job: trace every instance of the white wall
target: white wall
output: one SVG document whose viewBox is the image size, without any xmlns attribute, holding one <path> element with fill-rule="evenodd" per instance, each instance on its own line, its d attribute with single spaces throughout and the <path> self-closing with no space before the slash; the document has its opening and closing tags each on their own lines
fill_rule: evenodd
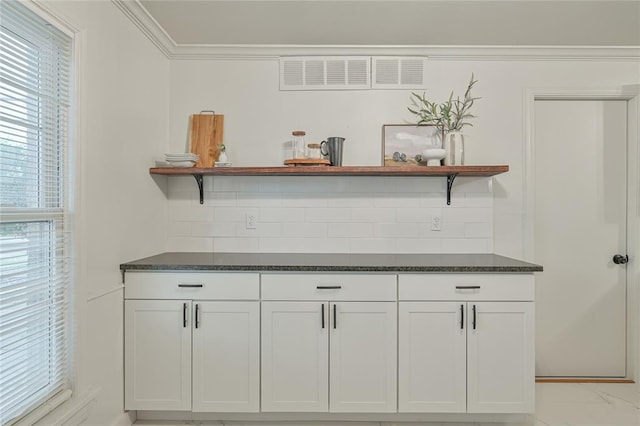
<svg viewBox="0 0 640 426">
<path fill-rule="evenodd" d="M 170 145 L 171 152 L 183 152 L 187 146 L 188 116 L 203 110 L 214 110 L 225 115 L 224 139 L 230 159 L 235 166 L 280 165 L 286 156 L 284 148 L 293 130 L 307 130 L 307 141 L 319 141 L 328 136 L 346 137 L 343 165 L 379 165 L 381 154 L 381 125 L 415 122 L 407 108 L 411 91 L 392 90 L 297 92 L 279 92 L 278 60 L 237 60 L 175 60 L 171 62 Z M 478 80 L 473 94 L 482 98 L 473 108 L 477 117 L 472 128 L 467 128 L 466 164 L 509 164 L 510 171 L 493 178 L 493 206 L 485 199 L 483 208 L 493 209 L 493 232 L 482 247 L 475 246 L 476 238 L 466 234 L 459 235 L 468 251 L 482 252 L 490 251 L 518 258 L 525 258 L 524 158 L 526 134 L 524 108 L 527 89 L 545 87 L 615 87 L 637 83 L 640 69 L 638 62 L 626 61 L 456 60 L 430 59 L 427 66 L 428 82 L 427 95 L 434 100 L 444 100 L 452 90 L 462 95 L 472 71 Z M 259 221 L 258 228 L 269 235 L 248 232 L 242 225 L 247 208 L 265 209 L 275 207 L 287 209 L 294 208 L 295 193 L 303 190 L 322 194 L 319 205 L 304 205 L 309 208 L 335 205 L 345 192 L 369 207 L 378 205 L 381 198 L 398 191 L 403 199 L 418 199 L 413 217 L 420 217 L 420 208 L 426 207 L 420 200 L 435 191 L 443 194 L 442 178 L 424 178 L 405 185 L 403 179 L 389 178 L 369 179 L 370 186 L 363 190 L 351 177 L 298 179 L 295 189 L 279 188 L 280 182 L 270 183 L 272 178 L 243 180 L 241 191 L 230 190 L 227 181 L 240 178 L 209 179 L 205 182 L 214 195 L 201 206 L 196 201 L 195 183 L 191 177 L 170 183 L 169 212 L 183 211 L 183 216 L 171 215 L 169 221 L 169 250 L 186 251 L 192 250 L 273 251 L 301 250 L 300 241 L 288 241 L 289 224 L 310 212 L 284 212 L 278 228 Z M 322 241 L 309 237 L 302 246 L 303 251 L 321 251 L 328 246 L 340 251 L 356 251 L 356 237 L 374 238 L 374 243 L 365 247 L 375 251 L 430 252 L 433 241 L 410 250 L 402 248 L 394 238 L 376 234 L 375 229 L 400 222 L 397 208 L 395 218 L 383 217 L 372 221 L 362 235 L 346 236 L 338 242 L 327 233 L 322 235 Z M 473 208 L 460 201 L 461 186 L 455 185 L 451 208 L 440 205 L 445 229 L 474 216 Z M 234 217 L 222 216 L 230 225 L 222 230 L 216 217 L 222 197 L 226 207 L 236 208 Z M 431 212 L 422 213 L 425 220 L 413 222 L 420 228 L 429 223 Z M 247 205 L 246 197 L 258 198 L 254 205 Z M 440 246 L 444 252 L 457 252 L 445 244 Z M 280 244 L 274 244 L 273 238 L 281 238 Z"/>
<path fill-rule="evenodd" d="M 93 425 L 107 425 L 123 415 L 123 363 L 122 348 L 123 295 L 119 263 L 164 251 L 166 243 L 167 202 L 164 194 L 148 173 L 151 156 L 164 152 L 167 142 L 169 92 L 166 83 L 169 77 L 169 62 L 130 21 L 110 1 L 42 2 L 43 7 L 51 11 L 79 31 L 79 74 L 78 133 L 74 139 L 74 152 L 77 164 L 74 180 L 78 188 L 73 217 L 75 228 L 75 290 L 77 354 L 75 358 L 77 390 L 79 396 L 91 388 L 99 388 L 98 397 L 87 423 Z"/>
</svg>

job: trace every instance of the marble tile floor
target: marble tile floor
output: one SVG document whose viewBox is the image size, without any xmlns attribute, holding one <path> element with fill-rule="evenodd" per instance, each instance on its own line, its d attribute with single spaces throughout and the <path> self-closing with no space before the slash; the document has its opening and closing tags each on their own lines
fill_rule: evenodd
<svg viewBox="0 0 640 426">
<path fill-rule="evenodd" d="M 537 383 L 536 388 L 536 413 L 527 417 L 526 423 L 479 423 L 475 422 L 459 423 L 431 422 L 427 423 L 349 422 L 206 422 L 167 422 L 140 420 L 135 425 L 156 426 L 207 425 L 230 426 L 423 426 L 562 426 L 640 426 L 640 384 L 630 384 L 587 383 L 583 384 L 557 383 Z"/>
</svg>

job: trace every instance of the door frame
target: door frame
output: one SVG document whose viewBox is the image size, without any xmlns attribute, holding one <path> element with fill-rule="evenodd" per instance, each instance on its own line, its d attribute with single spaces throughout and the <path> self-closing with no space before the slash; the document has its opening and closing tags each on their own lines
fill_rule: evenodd
<svg viewBox="0 0 640 426">
<path fill-rule="evenodd" d="M 626 269 L 626 303 L 627 307 L 626 322 L 626 378 L 640 382 L 640 293 L 638 287 L 640 283 L 640 262 L 636 261 L 640 252 L 640 240 L 638 236 L 640 232 L 640 173 L 638 169 L 640 162 L 640 84 L 613 87 L 541 88 L 525 88 L 524 93 L 524 120 L 523 181 L 523 251 L 525 259 L 533 262 L 535 253 L 534 241 L 535 199 L 535 175 L 533 162 L 535 157 L 535 113 L 535 100 L 627 100 L 627 252 L 631 260 Z"/>
</svg>

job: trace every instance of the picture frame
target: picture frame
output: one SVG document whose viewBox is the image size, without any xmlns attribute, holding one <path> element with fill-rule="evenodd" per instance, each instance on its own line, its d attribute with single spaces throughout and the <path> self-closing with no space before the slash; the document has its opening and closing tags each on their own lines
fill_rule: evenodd
<svg viewBox="0 0 640 426">
<path fill-rule="evenodd" d="M 442 143 L 444 139 L 444 131 L 435 125 L 397 124 L 384 124 L 382 127 L 382 166 L 416 166 L 421 167 L 427 164 L 418 161 L 419 157 L 424 149 L 431 148 L 442 148 Z"/>
</svg>

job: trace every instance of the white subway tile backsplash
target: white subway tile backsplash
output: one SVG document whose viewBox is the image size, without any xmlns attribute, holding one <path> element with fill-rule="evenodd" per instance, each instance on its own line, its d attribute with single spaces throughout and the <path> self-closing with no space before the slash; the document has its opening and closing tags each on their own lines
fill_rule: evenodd
<svg viewBox="0 0 640 426">
<path fill-rule="evenodd" d="M 326 207 L 328 204 L 328 198 L 327 194 L 321 193 L 284 193 L 282 196 L 282 206 L 287 208 L 308 207 Z"/>
<path fill-rule="evenodd" d="M 167 251 L 174 252 L 189 252 L 193 251 L 198 252 L 210 252 L 214 250 L 214 242 L 213 238 L 182 237 L 169 237 L 167 240 Z"/>
<path fill-rule="evenodd" d="M 373 199 L 374 207 L 381 208 L 414 208 L 419 206 L 420 196 L 419 194 L 409 192 L 407 193 L 403 192 L 399 193 L 388 192 L 390 193 L 384 193 L 373 195 Z"/>
<path fill-rule="evenodd" d="M 192 177 L 169 178 L 168 250 L 180 251 L 278 252 L 389 253 L 435 253 L 488 252 L 493 249 L 493 223 L 494 201 L 490 186 L 491 178 L 459 178 L 455 180 L 451 206 L 446 205 L 446 178 L 405 177 L 401 178 L 380 177 L 220 176 L 205 176 L 205 203 L 200 206 L 197 186 Z M 442 229 L 436 232 L 431 229 L 432 215 L 441 215 Z M 246 229 L 246 217 L 249 212 L 257 218 L 256 229 Z"/>
<path fill-rule="evenodd" d="M 251 253 L 260 251 L 260 246 L 258 238 L 215 238 L 213 246 L 216 252 L 247 252 Z"/>
<path fill-rule="evenodd" d="M 192 222 L 186 221 L 169 221 L 167 227 L 167 232 L 168 236 L 173 237 L 177 237 L 181 236 L 190 235 L 192 226 Z"/>
<path fill-rule="evenodd" d="M 236 192 L 204 192 L 204 199 L 207 204 L 214 207 L 235 207 L 237 204 L 237 197 Z"/>
<path fill-rule="evenodd" d="M 442 249 L 444 253 L 490 253 L 489 239 L 464 239 L 442 239 Z"/>
<path fill-rule="evenodd" d="M 419 194 L 419 200 L 418 207 L 425 208 L 438 208 L 449 207 L 446 203 L 446 194 L 443 190 L 443 192 L 431 192 Z"/>
<path fill-rule="evenodd" d="M 236 223 L 228 222 L 194 222 L 191 226 L 191 235 L 194 237 L 232 237 L 236 236 Z"/>
<path fill-rule="evenodd" d="M 255 212 L 258 210 L 254 208 L 248 209 L 249 208 L 233 207 L 221 207 L 213 209 L 213 219 L 217 222 L 240 222 L 245 223 L 246 219 L 246 215 L 247 211 L 251 210 Z"/>
<path fill-rule="evenodd" d="M 366 223 L 328 223 L 328 238 L 371 238 L 373 235 L 372 224 Z"/>
<path fill-rule="evenodd" d="M 450 207 L 443 210 L 443 220 L 450 222 L 471 222 L 475 223 L 482 222 L 492 222 L 493 209 L 489 208 L 470 208 Z"/>
<path fill-rule="evenodd" d="M 277 192 L 241 192 L 237 194 L 237 207 L 279 207 L 282 203 L 281 198 L 281 194 Z"/>
<path fill-rule="evenodd" d="M 352 238 L 350 241 L 350 253 L 395 253 L 395 240 L 386 238 Z"/>
<path fill-rule="evenodd" d="M 468 238 L 488 238 L 492 237 L 493 232 L 493 228 L 492 223 L 465 223 L 465 231 L 464 236 Z"/>
<path fill-rule="evenodd" d="M 350 210 L 346 209 L 318 208 L 305 208 L 305 222 L 319 222 L 323 223 L 344 222 L 349 222 L 351 214 Z"/>
<path fill-rule="evenodd" d="M 327 206 L 330 207 L 341 208 L 348 207 L 359 208 L 370 207 L 373 205 L 373 201 L 371 197 L 365 194 L 357 193 L 337 193 L 327 197 Z"/>
<path fill-rule="evenodd" d="M 395 253 L 443 253 L 442 240 L 438 238 L 432 239 L 428 239 L 416 238 L 412 239 L 402 238 L 395 239 Z"/>
<path fill-rule="evenodd" d="M 279 222 L 284 224 L 294 222 L 300 222 L 304 221 L 305 209 L 301 208 L 274 208 L 269 207 L 265 208 L 260 208 L 260 222 Z"/>
<path fill-rule="evenodd" d="M 282 234 L 282 230 L 283 224 L 279 223 L 266 223 L 258 222 L 255 229 L 247 229 L 244 223 L 240 223 L 236 224 L 236 235 L 241 238 L 277 237 L 280 237 Z"/>
<path fill-rule="evenodd" d="M 418 224 L 410 223 L 379 223 L 373 225 L 373 236 L 381 238 L 420 238 L 420 228 Z"/>
<path fill-rule="evenodd" d="M 366 222 L 370 223 L 391 222 L 395 222 L 396 218 L 396 210 L 391 208 L 352 208 L 351 211 L 351 222 Z"/>
<path fill-rule="evenodd" d="M 328 238 L 328 224 L 324 223 L 312 223 L 292 222 L 287 223 L 283 223 L 281 236 L 284 237 L 309 238 L 313 237 L 318 238 Z"/>
<path fill-rule="evenodd" d="M 410 209 L 404 208 L 397 208 L 397 222 L 425 223 L 430 223 L 433 216 L 437 215 L 442 217 L 442 210 L 435 208 L 431 209 L 421 208 L 414 208 Z"/>
</svg>

